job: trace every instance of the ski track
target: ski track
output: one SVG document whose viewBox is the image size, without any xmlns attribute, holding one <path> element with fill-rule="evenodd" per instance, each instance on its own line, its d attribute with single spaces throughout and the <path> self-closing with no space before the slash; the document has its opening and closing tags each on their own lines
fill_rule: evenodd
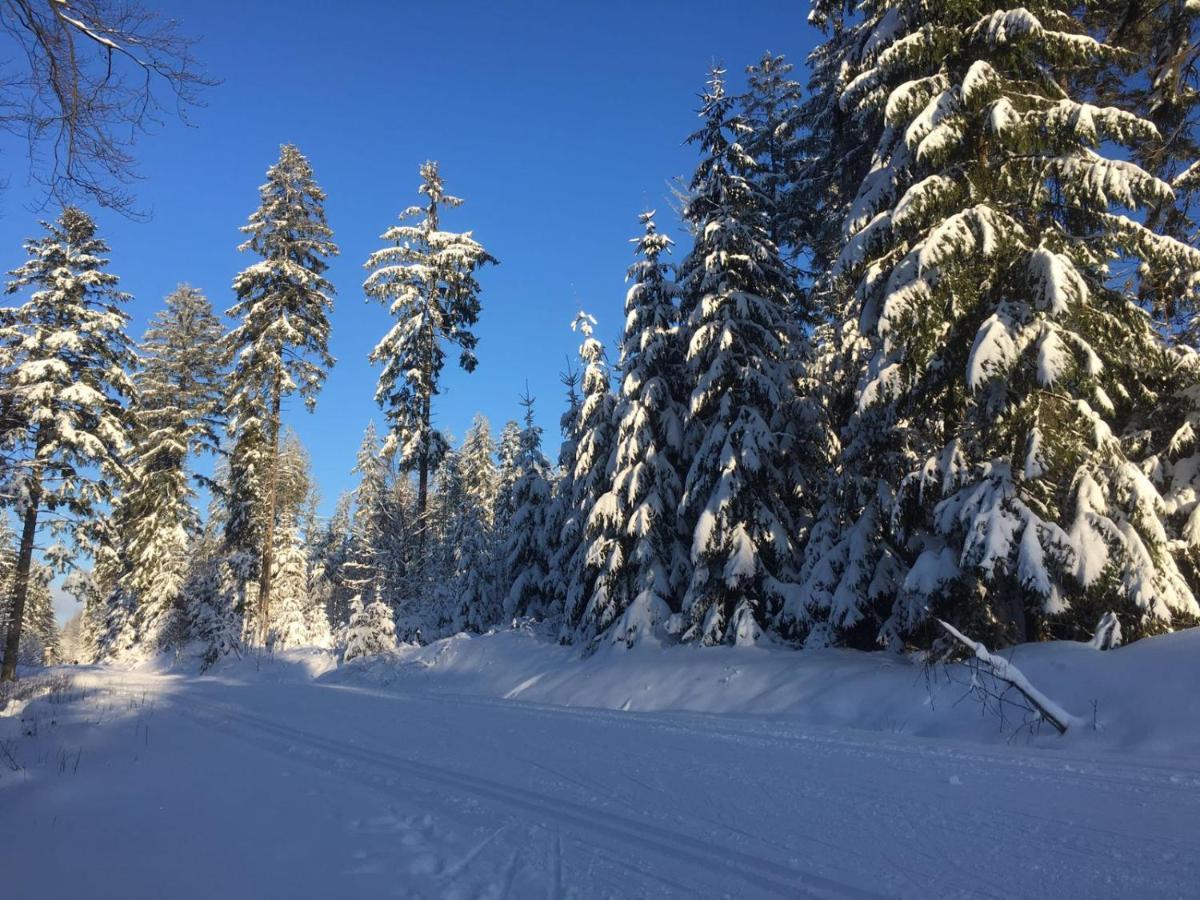
<svg viewBox="0 0 1200 900">
<path fill-rule="evenodd" d="M 158 736 L 173 728 L 181 745 L 201 744 L 217 765 L 240 766 L 250 785 L 293 787 L 320 817 L 313 833 L 328 833 L 343 896 L 458 897 L 1010 897 L 1187 897 L 1200 880 L 1200 853 L 1193 835 L 1200 804 L 1200 770 L 1184 762 L 1017 747 L 989 747 L 806 726 L 780 719 L 685 713 L 628 713 L 436 693 L 401 694 L 307 682 L 230 682 L 216 679 L 96 673 L 83 677 L 101 693 L 126 695 L 131 709 L 153 697 L 153 731 L 141 715 L 131 728 L 106 712 L 92 735 L 132 734 L 135 764 L 176 764 Z M 302 845 L 273 847 L 263 866 L 296 864 L 299 874 L 313 851 Z M 113 873 L 92 896 L 144 896 Z M 223 897 L 273 896 L 269 890 L 226 884 Z M 10 797 L 36 799 L 36 783 L 13 788 Z M 52 870 L 40 895 L 59 897 Z M 0 838 L 11 830 L 0 803 Z M 211 896 L 200 887 L 173 896 Z"/>
</svg>

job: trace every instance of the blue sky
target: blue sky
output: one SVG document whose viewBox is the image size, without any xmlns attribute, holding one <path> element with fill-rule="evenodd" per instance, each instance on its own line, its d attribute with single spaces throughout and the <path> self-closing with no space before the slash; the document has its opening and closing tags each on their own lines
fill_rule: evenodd
<svg viewBox="0 0 1200 900">
<path fill-rule="evenodd" d="M 579 343 L 568 325 L 580 305 L 599 318 L 598 336 L 610 345 L 619 332 L 626 270 L 640 210 L 657 207 L 661 229 L 681 237 L 669 200 L 669 179 L 690 174 L 696 155 L 682 141 L 696 126 L 697 97 L 712 61 L 723 60 L 734 78 L 767 49 L 788 55 L 799 68 L 815 37 L 804 21 L 806 5 L 792 0 L 726 2 L 495 2 L 430 3 L 144 0 L 178 18 L 185 32 L 202 38 L 196 53 L 221 84 L 206 93 L 207 107 L 192 113 L 192 128 L 170 123 L 139 143 L 139 202 L 153 217 L 144 223 L 100 211 L 100 229 L 112 246 L 112 268 L 135 298 L 131 310 L 137 337 L 166 294 L 181 280 L 199 286 L 221 311 L 232 303 L 231 278 L 252 259 L 236 251 L 239 227 L 257 204 L 257 188 L 283 142 L 298 144 L 329 196 L 327 213 L 341 252 L 328 273 L 337 289 L 331 350 L 339 360 L 311 416 L 294 402 L 284 416 L 309 448 L 327 512 L 340 492 L 352 486 L 353 455 L 368 419 L 382 420 L 372 398 L 377 374 L 365 357 L 388 325 L 383 308 L 363 301 L 363 262 L 402 208 L 415 202 L 419 163 L 439 159 L 448 190 L 468 201 L 445 219 L 443 228 L 469 229 L 502 263 L 484 272 L 478 370 L 470 376 L 448 367 L 435 410 L 439 424 L 459 439 L 478 410 L 499 425 L 518 414 L 517 400 L 527 380 L 553 453 L 562 403 L 558 374 Z M 36 232 L 35 191 L 27 186 L 23 144 L 0 142 L 0 162 L 10 182 L 0 197 L 0 262 L 7 271 L 22 262 L 21 241 Z"/>
</svg>

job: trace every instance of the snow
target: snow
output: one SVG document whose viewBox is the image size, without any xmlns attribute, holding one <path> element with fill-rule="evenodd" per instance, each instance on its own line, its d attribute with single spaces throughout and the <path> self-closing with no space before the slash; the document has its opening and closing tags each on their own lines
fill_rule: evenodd
<svg viewBox="0 0 1200 900">
<path fill-rule="evenodd" d="M 587 659 L 523 629 L 472 638 L 462 636 L 333 669 L 334 655 L 314 650 L 222 662 L 204 678 L 160 664 L 137 670 L 68 668 L 74 687 L 0 719 L 0 738 L 23 768 L 0 767 L 0 856 L 9 897 L 179 897 L 578 896 L 1016 896 L 1190 896 L 1200 870 L 1191 830 L 1200 808 L 1199 629 L 1100 652 L 1081 642 L 1020 646 L 1014 656 L 1028 680 L 1085 720 L 1060 739 L 1048 727 L 1035 737 L 1007 735 L 942 675 L 929 690 L 920 664 L 895 655 L 755 647 L 608 649 Z"/>
</svg>

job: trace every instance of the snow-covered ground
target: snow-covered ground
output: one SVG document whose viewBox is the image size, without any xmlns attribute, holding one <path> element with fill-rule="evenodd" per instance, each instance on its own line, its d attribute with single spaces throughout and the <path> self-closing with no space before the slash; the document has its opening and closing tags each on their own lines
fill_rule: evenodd
<svg viewBox="0 0 1200 900">
<path fill-rule="evenodd" d="M 931 694 L 921 667 L 882 655 L 684 648 L 598 655 L 586 661 L 522 632 L 457 639 L 338 669 L 319 651 L 231 662 L 202 677 L 165 668 L 75 670 L 71 685 L 0 718 L 0 860 L 5 897 L 189 897 L 928 896 L 1187 897 L 1200 881 L 1200 698 L 1200 632 L 1177 634 L 1105 653 L 1067 644 L 1020 648 L 1015 658 L 1032 681 L 1078 716 L 1101 723 L 1065 737 L 1002 734 L 958 685 L 937 678 Z"/>
</svg>

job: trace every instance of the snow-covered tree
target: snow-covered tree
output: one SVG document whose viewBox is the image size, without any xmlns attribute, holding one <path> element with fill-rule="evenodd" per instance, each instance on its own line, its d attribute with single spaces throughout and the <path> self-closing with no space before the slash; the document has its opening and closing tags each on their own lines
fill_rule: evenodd
<svg viewBox="0 0 1200 900">
<path fill-rule="evenodd" d="M 355 470 L 360 479 L 353 495 L 354 510 L 346 559 L 342 566 L 342 581 L 347 590 L 362 597 L 365 603 L 369 604 L 379 597 L 381 557 L 388 521 L 389 490 L 387 464 L 381 453 L 381 447 L 374 424 L 370 422 L 365 431 L 357 455 Z"/>
<path fill-rule="evenodd" d="M 385 452 L 397 451 L 401 470 L 418 472 L 417 517 L 425 514 L 430 477 L 448 446 L 433 424 L 432 400 L 438 391 L 448 343 L 460 348 L 459 364 L 468 373 L 476 367 L 474 328 L 480 309 L 477 269 L 496 261 L 468 232 L 459 233 L 440 230 L 441 211 L 462 205 L 462 200 L 445 193 L 437 162 L 427 162 L 420 167 L 422 183 L 417 192 L 427 198 L 427 206 L 408 207 L 401 215 L 402 224 L 391 227 L 380 237 L 389 244 L 371 255 L 365 265 L 371 272 L 364 284 L 365 294 L 382 302 L 396 322 L 370 355 L 371 362 L 383 364 L 375 397 L 385 412 L 390 428 L 385 444 Z"/>
<path fill-rule="evenodd" d="M 795 361 L 802 356 L 805 340 L 793 313 L 794 275 L 767 233 L 770 222 L 763 196 L 751 179 L 756 164 L 737 141 L 746 126 L 725 91 L 722 69 L 714 69 L 704 98 L 702 127 L 690 140 L 700 146 L 702 159 L 691 182 L 685 214 L 695 235 L 694 246 L 680 266 L 681 305 L 689 369 L 695 385 L 690 398 L 685 452 L 691 457 L 680 508 L 691 534 L 692 575 L 683 598 L 684 638 L 709 644 L 724 642 L 750 643 L 776 621 L 794 576 L 792 489 L 785 475 L 781 413 L 795 392 Z"/>
<path fill-rule="evenodd" d="M 858 41 L 836 40 L 838 102 L 855 129 L 854 140 L 870 139 L 875 157 L 844 219 L 843 249 L 834 270 L 852 305 L 866 353 L 839 468 L 840 483 L 820 532 L 841 535 L 808 559 L 800 609 L 814 643 L 931 640 L 930 616 L 938 616 L 991 643 L 1032 638 L 1076 617 L 1094 623 L 1100 610 L 1120 609 L 1128 632 L 1196 613 L 1196 603 L 1172 559 L 1159 516 L 1163 498 L 1126 454 L 1119 436 L 1133 410 L 1158 402 L 1153 385 L 1168 363 L 1165 348 L 1129 295 L 1109 277 L 1121 260 L 1187 273 L 1181 282 L 1195 286 L 1200 254 L 1129 215 L 1171 196 L 1171 188 L 1114 149 L 1162 139 L 1154 125 L 1127 110 L 1072 99 L 1070 85 L 1113 60 L 1118 51 L 1090 36 L 1071 5 L 1054 2 L 1016 9 L 994 4 L 929 8 L 918 3 L 870 2 L 859 6 Z"/>
<path fill-rule="evenodd" d="M 522 430 L 520 424 L 514 420 L 509 420 L 504 425 L 497 443 L 497 480 L 496 525 L 503 533 L 507 533 L 507 525 L 513 512 L 512 497 L 512 490 L 520 474 Z"/>
<path fill-rule="evenodd" d="M 265 640 L 269 626 L 278 494 L 278 460 L 283 399 L 298 392 L 310 412 L 333 359 L 328 350 L 333 287 L 324 276 L 329 258 L 338 252 L 324 213 L 325 193 L 315 182 L 310 164 L 294 145 L 283 145 L 278 162 L 268 169 L 266 183 L 259 188 L 260 205 L 241 229 L 249 237 L 238 249 L 262 257 L 233 279 L 237 300 L 227 314 L 240 321 L 226 340 L 233 357 L 228 410 L 234 442 L 231 458 L 231 536 L 243 557 L 258 550 L 258 608 L 259 640 Z"/>
<path fill-rule="evenodd" d="M 312 634 L 314 622 L 313 610 L 317 605 L 308 590 L 307 559 L 294 523 L 283 520 L 276 532 L 275 572 L 272 580 L 276 599 L 270 629 L 270 640 L 276 650 L 315 645 L 321 636 Z"/>
<path fill-rule="evenodd" d="M 346 635 L 346 644 L 343 656 L 344 661 L 348 662 L 357 658 L 381 654 L 396 649 L 395 625 L 390 607 L 380 599 L 364 606 L 360 597 L 356 595 L 351 602 L 352 613 Z"/>
<path fill-rule="evenodd" d="M 673 266 L 661 259 L 674 242 L 656 230 L 653 211 L 639 216 L 645 232 L 634 241 L 638 258 L 627 273 L 630 284 L 625 303 L 625 327 L 619 362 L 623 378 L 614 418 L 618 430 L 614 473 L 609 491 L 598 499 L 592 510 L 588 526 L 596 532 L 592 547 L 594 562 L 602 572 L 580 624 L 581 637 L 587 639 L 612 627 L 612 640 L 630 645 L 662 628 L 677 609 L 688 572 L 687 544 L 682 539 L 677 512 L 683 485 L 681 452 L 686 409 L 681 399 L 688 394 L 683 346 L 678 339 L 679 314 Z"/>
<path fill-rule="evenodd" d="M 550 503 L 546 513 L 547 560 L 548 574 L 546 589 L 557 605 L 564 607 L 572 576 L 571 562 L 583 539 L 584 514 L 575 505 L 575 472 L 579 441 L 580 411 L 583 403 L 579 393 L 580 373 L 568 360 L 567 367 L 559 376 L 565 390 L 566 406 L 560 418 L 560 442 L 556 466 L 552 474 Z M 502 445 L 501 475 L 506 470 L 502 460 L 506 454 Z"/>
<path fill-rule="evenodd" d="M 744 136 L 739 138 L 744 150 L 756 163 L 748 176 L 757 188 L 767 221 L 766 229 L 771 242 L 784 253 L 795 253 L 803 242 L 804 222 L 801 214 L 804 204 L 796 195 L 804 155 L 800 125 L 802 91 L 800 85 L 790 77 L 793 67 L 780 55 L 766 52 L 758 63 L 747 68 L 747 89 L 739 99 Z"/>
<path fill-rule="evenodd" d="M 12 273 L 8 293 L 33 288 L 25 303 L 0 311 L 0 411 L 0 444 L 9 456 L 0 492 L 14 508 L 22 524 L 17 556 L 1 680 L 13 680 L 40 516 L 45 511 L 63 521 L 86 522 L 112 495 L 112 485 L 124 466 L 129 422 L 126 403 L 135 390 L 128 374 L 134 363 L 132 344 L 126 333 L 128 316 L 123 308 L 128 296 L 117 289 L 117 276 L 105 271 L 108 248 L 89 215 L 70 207 L 53 223 L 44 223 L 45 235 L 25 243 L 28 261 Z"/>
<path fill-rule="evenodd" d="M 547 550 L 546 519 L 550 498 L 550 467 L 541 450 L 541 428 L 535 423 L 533 410 L 534 398 L 526 392 L 521 401 L 524 408 L 524 425 L 520 434 L 520 452 L 514 463 L 516 477 L 511 490 L 511 517 L 505 526 L 507 535 L 503 553 L 507 591 L 504 610 L 507 617 L 521 616 L 543 617 L 553 612 L 553 599 L 547 590 Z"/>
<path fill-rule="evenodd" d="M 584 336 L 579 352 L 582 363 L 582 399 L 574 432 L 577 440 L 572 478 L 571 512 L 576 522 L 573 548 L 567 563 L 567 590 L 563 602 L 563 637 L 570 640 L 587 614 L 598 579 L 603 578 L 609 555 L 604 552 L 600 523 L 593 515 L 598 502 L 611 487 L 617 439 L 616 403 L 611 388 L 611 375 L 604 346 L 594 336 L 595 318 L 581 310 L 571 326 Z M 581 637 L 590 638 L 592 627 L 584 627 Z M 601 543 L 594 552 L 593 546 L 599 539 Z"/>
<path fill-rule="evenodd" d="M 230 564 L 220 518 L 220 503 L 213 502 L 205 531 L 191 542 L 190 562 L 183 590 L 188 638 L 201 646 L 201 663 L 205 669 L 227 654 L 241 652 L 242 618 L 238 608 L 238 581 Z"/>
<path fill-rule="evenodd" d="M 494 578 L 496 550 L 495 510 L 497 495 L 497 466 L 494 458 L 495 450 L 488 419 L 481 414 L 476 416 L 458 453 L 458 471 L 460 482 L 460 506 L 453 511 L 454 523 L 449 534 L 454 556 L 454 592 L 456 599 L 456 613 L 453 624 L 456 630 L 468 629 L 479 632 L 501 620 L 501 608 Z"/>
<path fill-rule="evenodd" d="M 134 422 L 134 451 L 122 498 L 122 542 L 130 563 L 127 586 L 136 601 L 139 639 L 153 650 L 183 635 L 181 592 L 188 569 L 189 542 L 200 530 L 188 468 L 188 456 L 218 450 L 223 402 L 223 328 L 202 292 L 183 284 L 165 299 L 165 308 L 154 317 L 141 345 L 141 366 L 134 380 L 139 391 L 132 410 Z"/>
</svg>

